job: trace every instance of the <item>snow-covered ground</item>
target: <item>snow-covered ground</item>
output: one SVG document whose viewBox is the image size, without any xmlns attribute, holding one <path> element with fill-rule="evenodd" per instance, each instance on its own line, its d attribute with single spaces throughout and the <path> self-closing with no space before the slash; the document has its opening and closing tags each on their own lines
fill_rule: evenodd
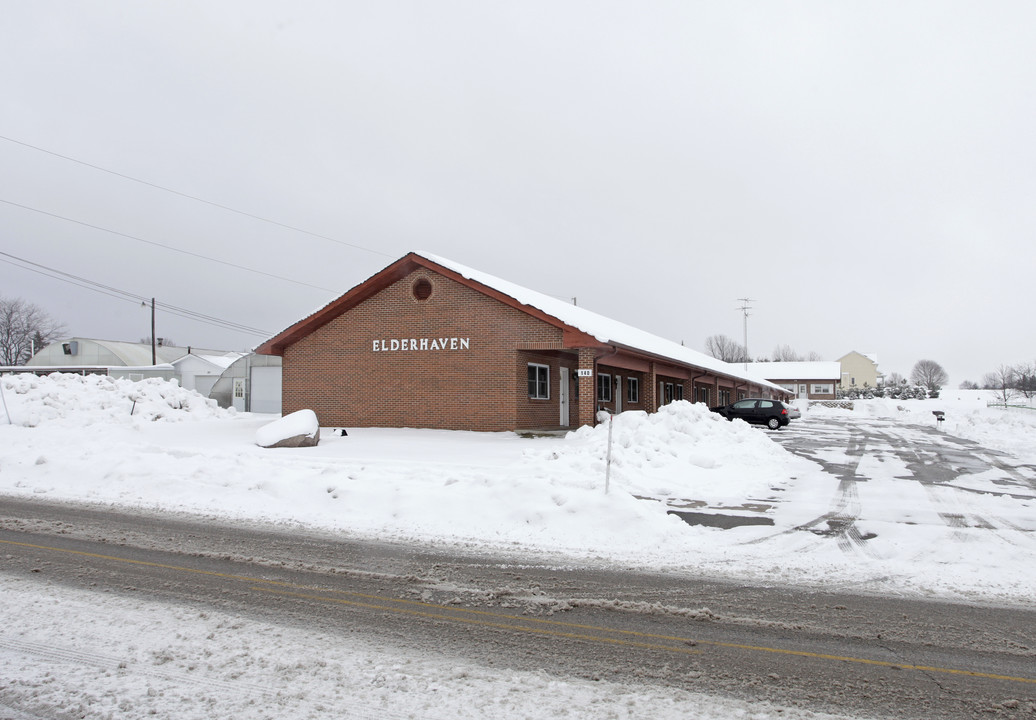
<svg viewBox="0 0 1036 720">
<path fill-rule="evenodd" d="M 889 418 L 902 423 L 935 426 L 933 411 L 941 410 L 946 414 L 940 429 L 948 434 L 973 440 L 986 447 L 1029 458 L 1036 454 L 1036 408 L 1022 401 L 1015 407 L 1008 409 L 988 407 L 988 403 L 995 400 L 994 392 L 980 390 L 944 390 L 939 399 L 919 400 L 894 400 L 888 399 L 856 401 L 852 415 L 859 417 Z M 837 415 L 839 411 L 830 411 L 822 410 Z"/>
<path fill-rule="evenodd" d="M 430 541 L 472 549 L 738 578 L 748 582 L 816 584 L 831 588 L 1031 605 L 1036 579 L 1028 570 L 1036 557 L 1036 495 L 1029 465 L 1036 465 L 1036 416 L 988 409 L 972 401 L 859 401 L 854 412 L 812 409 L 792 425 L 792 433 L 835 421 L 883 422 L 896 429 L 888 442 L 911 442 L 912 424 L 934 426 L 933 409 L 947 411 L 943 430 L 1013 454 L 1016 477 L 1029 473 L 1027 494 L 999 495 L 993 475 L 958 478 L 962 487 L 979 485 L 994 492 L 967 494 L 968 511 L 1003 520 L 1002 532 L 948 526 L 931 510 L 890 447 L 870 447 L 855 472 L 870 478 L 860 493 L 859 525 L 876 536 L 863 547 L 846 548 L 823 534 L 795 530 L 830 510 L 840 482 L 818 464 L 789 453 L 763 429 L 727 422 L 698 405 L 675 403 L 654 414 L 626 413 L 614 419 L 609 470 L 607 425 L 579 429 L 566 437 L 522 438 L 513 434 L 410 430 L 322 428 L 318 447 L 268 450 L 255 445 L 256 432 L 277 417 L 233 413 L 171 383 L 57 375 L 49 377 L 4 376 L 1 381 L 10 425 L 0 405 L 0 494 L 165 510 L 317 528 L 336 533 L 396 541 Z M 69 663 L 88 666 L 80 686 L 114 717 L 145 717 L 149 708 L 166 717 L 212 716 L 213 711 L 184 685 L 197 667 L 207 668 L 200 695 L 223 693 L 219 714 L 242 716 L 251 701 L 280 718 L 287 702 L 308 709 L 294 717 L 322 717 L 346 696 L 357 704 L 356 717 L 436 717 L 427 698 L 437 697 L 443 717 L 638 717 L 651 708 L 655 716 L 769 718 L 778 709 L 743 707 L 677 693 L 562 682 L 543 675 L 504 674 L 463 664 L 443 668 L 437 660 L 355 643 L 347 650 L 302 632 L 224 617 L 109 597 L 99 610 L 88 593 L 50 587 L 45 598 L 32 581 L 5 577 L 0 587 L 6 620 L 0 643 L 6 683 L 32 684 L 44 699 L 49 685 L 38 678 Z M 668 509 L 765 516 L 774 523 L 723 529 L 685 524 Z M 271 694 L 276 674 L 294 677 L 291 694 Z M 940 502 L 964 503 L 952 484 L 940 489 Z M 72 656 L 41 650 L 61 625 L 56 641 Z M 231 678 L 247 678 L 245 691 L 227 692 Z M 832 447 L 824 461 L 837 461 L 845 448 Z M 116 614 L 128 629 L 108 631 Z M 779 717 L 813 717 L 780 709 Z"/>
</svg>

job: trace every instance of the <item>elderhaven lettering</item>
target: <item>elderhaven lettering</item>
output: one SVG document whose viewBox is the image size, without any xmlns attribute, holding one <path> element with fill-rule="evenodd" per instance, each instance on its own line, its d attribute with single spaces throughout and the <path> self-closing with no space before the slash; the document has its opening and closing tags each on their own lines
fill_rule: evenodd
<svg viewBox="0 0 1036 720">
<path fill-rule="evenodd" d="M 470 338 L 462 338 L 453 337 L 449 338 L 408 338 L 373 340 L 373 352 L 412 351 L 457 350 L 466 350 L 470 348 Z"/>
</svg>

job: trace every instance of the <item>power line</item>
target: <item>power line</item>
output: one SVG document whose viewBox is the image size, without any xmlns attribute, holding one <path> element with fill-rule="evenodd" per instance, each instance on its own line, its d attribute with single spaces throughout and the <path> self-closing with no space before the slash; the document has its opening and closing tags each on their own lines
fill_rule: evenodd
<svg viewBox="0 0 1036 720">
<path fill-rule="evenodd" d="M 245 271 L 327 292 L 334 292 L 334 290 L 248 267 L 160 243 L 88 223 L 54 213 L 0 198 L 0 202 L 9 205 L 104 232 L 178 253 L 231 267 Z"/>
<path fill-rule="evenodd" d="M 109 169 L 8 137 L 0 135 L 0 139 L 25 147 L 118 177 L 230 212 L 253 219 L 355 249 L 387 257 L 394 257 L 386 253 L 310 231 L 244 211 L 154 183 Z"/>
<path fill-rule="evenodd" d="M 16 256 L 0 250 L 0 261 L 73 285 L 118 299 L 134 303 L 146 303 L 149 298 L 97 282 Z M 169 314 L 190 320 L 234 331 L 257 336 L 267 337 L 272 336 L 271 332 L 173 305 L 156 302 L 156 306 Z M 18 266 L 13 260 L 24 264 Z"/>
</svg>

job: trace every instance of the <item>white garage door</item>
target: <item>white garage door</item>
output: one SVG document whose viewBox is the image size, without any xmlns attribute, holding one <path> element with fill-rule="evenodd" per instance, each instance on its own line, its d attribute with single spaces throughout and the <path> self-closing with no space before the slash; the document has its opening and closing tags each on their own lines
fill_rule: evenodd
<svg viewBox="0 0 1036 720">
<path fill-rule="evenodd" d="M 281 367 L 251 367 L 251 398 L 250 411 L 258 413 L 282 413 L 281 379 Z"/>
</svg>

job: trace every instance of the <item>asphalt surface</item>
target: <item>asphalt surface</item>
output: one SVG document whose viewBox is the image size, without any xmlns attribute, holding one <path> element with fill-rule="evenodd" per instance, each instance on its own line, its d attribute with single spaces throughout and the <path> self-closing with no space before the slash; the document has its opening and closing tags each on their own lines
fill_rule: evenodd
<svg viewBox="0 0 1036 720">
<path fill-rule="evenodd" d="M 738 698 L 868 717 L 923 718 L 1036 718 L 1036 611 L 829 593 L 795 588 L 761 587 L 611 567 L 575 567 L 409 546 L 350 541 L 324 534 L 0 498 L 0 570 L 47 585 L 58 584 L 104 593 L 143 595 L 168 603 L 204 607 L 345 636 L 360 633 L 409 651 L 463 657 L 486 665 L 638 685 L 649 683 Z M 934 436 L 929 449 L 915 441 L 901 453 L 918 455 L 916 482 L 939 484 L 947 471 L 930 455 L 940 453 L 951 463 L 987 462 L 988 453 Z M 883 425 L 848 426 L 835 424 L 812 435 L 781 431 L 779 442 L 807 456 L 841 437 L 849 457 L 868 444 L 863 434 L 891 432 Z M 851 542 L 867 542 L 853 533 L 852 515 L 845 506 L 817 518 L 817 524 Z M 843 484 L 860 481 L 843 462 L 828 468 Z M 1032 486 L 1023 468 L 1013 467 L 1019 492 Z M 22 706 L 26 717 L 34 717 L 32 706 Z"/>
</svg>

